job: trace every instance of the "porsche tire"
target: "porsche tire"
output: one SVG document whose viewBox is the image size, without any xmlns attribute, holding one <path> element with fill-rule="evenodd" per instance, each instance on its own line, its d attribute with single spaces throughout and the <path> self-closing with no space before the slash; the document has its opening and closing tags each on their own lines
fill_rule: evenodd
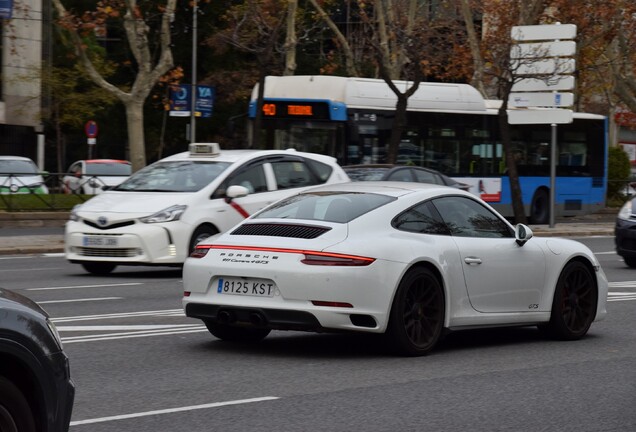
<svg viewBox="0 0 636 432">
<path fill-rule="evenodd" d="M 553 300 L 550 322 L 541 327 L 549 337 L 560 340 L 576 340 L 585 336 L 595 318 L 597 309 L 598 291 L 593 275 L 588 267 L 580 261 L 571 261 L 564 268 L 558 280 Z"/>
<path fill-rule="evenodd" d="M 434 347 L 440 338 L 443 330 L 445 314 L 445 304 L 443 287 L 437 276 L 428 269 L 419 267 L 411 270 L 406 274 L 400 283 L 395 296 L 390 313 L 389 323 L 386 334 L 389 343 L 398 354 L 408 356 L 419 356 L 428 354 Z"/>
</svg>

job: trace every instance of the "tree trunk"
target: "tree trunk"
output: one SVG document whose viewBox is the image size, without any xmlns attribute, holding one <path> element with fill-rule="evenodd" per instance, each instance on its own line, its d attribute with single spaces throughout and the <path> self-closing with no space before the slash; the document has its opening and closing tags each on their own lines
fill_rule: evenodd
<svg viewBox="0 0 636 432">
<path fill-rule="evenodd" d="M 507 104 L 504 103 L 498 113 L 498 119 L 500 131 L 500 137 L 503 145 L 506 163 L 507 172 L 509 180 L 514 218 L 516 223 L 527 223 L 527 220 L 524 209 L 516 162 L 512 150 L 510 130 L 508 122 L 507 109 Z"/>
<path fill-rule="evenodd" d="M 144 100 L 130 99 L 125 105 L 127 123 L 128 139 L 128 143 L 133 173 L 146 166 L 146 162 L 143 118 L 143 112 Z"/>
<path fill-rule="evenodd" d="M 288 0 L 287 23 L 285 49 L 285 68 L 283 74 L 285 76 L 294 75 L 297 66 L 296 61 L 296 55 L 297 39 L 295 26 L 296 22 L 297 0 Z"/>
<path fill-rule="evenodd" d="M 257 96 L 256 107 L 256 111 L 253 124 L 252 135 L 252 144 L 253 148 L 257 149 L 261 148 L 262 120 L 263 112 L 263 105 L 266 73 L 262 67 L 259 76 L 258 91 Z"/>
<path fill-rule="evenodd" d="M 469 4 L 469 0 L 461 0 L 460 8 L 466 28 L 469 45 L 474 66 L 474 71 L 471 80 L 471 85 L 478 89 L 483 96 L 487 97 L 486 87 L 484 81 L 484 63 L 480 48 L 480 41 L 477 35 L 473 20 L 474 16 Z"/>
</svg>

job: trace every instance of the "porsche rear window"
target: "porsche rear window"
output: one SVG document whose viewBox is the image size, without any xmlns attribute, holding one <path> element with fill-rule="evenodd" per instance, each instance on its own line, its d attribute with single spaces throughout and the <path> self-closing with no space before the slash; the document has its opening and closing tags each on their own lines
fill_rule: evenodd
<svg viewBox="0 0 636 432">
<path fill-rule="evenodd" d="M 369 193 L 331 192 L 314 193 L 304 193 L 287 198 L 265 209 L 256 215 L 256 219 L 272 218 L 291 219 L 300 219 L 318 221 L 324 221 L 340 223 L 347 223 L 364 214 L 395 200 L 396 198 L 384 195 Z"/>
</svg>

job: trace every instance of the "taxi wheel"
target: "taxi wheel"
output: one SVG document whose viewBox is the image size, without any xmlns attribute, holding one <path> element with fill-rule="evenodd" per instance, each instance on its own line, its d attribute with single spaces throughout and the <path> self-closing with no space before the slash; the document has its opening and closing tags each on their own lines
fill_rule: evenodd
<svg viewBox="0 0 636 432">
<path fill-rule="evenodd" d="M 400 355 L 417 356 L 424 355 L 431 351 L 440 338 L 443 329 L 445 313 L 445 304 L 443 287 L 435 274 L 426 268 L 414 268 L 405 275 L 399 286 L 391 309 L 387 334 L 390 343 Z"/>
<path fill-rule="evenodd" d="M 225 341 L 234 342 L 257 342 L 265 338 L 270 333 L 271 329 L 256 328 L 236 327 L 209 321 L 204 321 L 207 328 L 210 333 L 217 338 Z"/>
<path fill-rule="evenodd" d="M 0 431 L 5 432 L 35 432 L 35 423 L 31 409 L 25 397 L 18 387 L 4 377 L 0 377 Z"/>
<path fill-rule="evenodd" d="M 552 307 L 550 322 L 539 328 L 550 337 L 561 340 L 577 340 L 584 336 L 588 331 L 596 315 L 598 294 L 597 288 L 592 274 L 588 267 L 579 261 L 572 261 L 566 265 L 559 278 L 555 292 Z"/>
<path fill-rule="evenodd" d="M 81 264 L 82 266 L 87 272 L 98 275 L 105 275 L 109 274 L 116 268 L 116 264 L 105 262 L 86 262 Z"/>
<path fill-rule="evenodd" d="M 197 228 L 194 232 L 192 236 L 190 241 L 188 253 L 192 252 L 197 244 L 207 238 L 218 233 L 218 230 L 211 226 L 204 225 Z"/>
</svg>

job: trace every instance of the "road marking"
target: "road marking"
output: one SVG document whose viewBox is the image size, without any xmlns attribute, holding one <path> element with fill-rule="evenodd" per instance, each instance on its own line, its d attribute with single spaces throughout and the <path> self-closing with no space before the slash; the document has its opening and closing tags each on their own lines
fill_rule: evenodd
<svg viewBox="0 0 636 432">
<path fill-rule="evenodd" d="M 120 333 L 109 336 L 105 335 L 97 336 L 92 335 L 88 336 L 70 337 L 62 338 L 62 342 L 66 345 L 66 344 L 86 342 L 101 341 L 115 340 L 131 338 L 172 335 L 201 332 L 207 332 L 208 330 L 203 326 L 198 326 L 198 328 L 186 329 L 167 331 L 157 331 L 135 332 Z"/>
<path fill-rule="evenodd" d="M 61 270 L 62 268 L 57 267 L 55 268 L 30 268 L 26 271 L 32 272 L 30 271 L 46 271 L 57 270 Z M 25 272 L 25 269 L 2 269 L 0 272 Z"/>
<path fill-rule="evenodd" d="M 190 328 L 195 326 L 192 324 L 175 324 L 173 325 L 107 325 L 85 326 L 56 326 L 57 330 L 61 332 L 64 331 L 119 331 L 142 330 L 153 330 L 174 329 L 186 327 Z M 200 325 L 195 327 L 201 327 Z"/>
<path fill-rule="evenodd" d="M 102 298 L 91 298 L 77 299 L 59 300 L 43 301 L 39 301 L 36 303 L 41 304 L 46 304 L 63 303 L 82 302 L 93 301 L 116 300 L 123 299 L 123 297 L 104 297 Z"/>
<path fill-rule="evenodd" d="M 35 291 L 56 290 L 69 289 L 88 288 L 111 287 L 133 286 L 140 285 L 144 285 L 144 283 L 123 283 L 119 284 L 108 284 L 90 285 L 68 286 L 49 287 L 37 288 L 31 288 L 25 289 L 28 291 Z"/>
<path fill-rule="evenodd" d="M 593 254 L 598 255 L 605 255 L 616 254 L 616 252 L 614 251 L 610 251 L 606 252 L 596 252 Z"/>
<path fill-rule="evenodd" d="M 157 415 L 189 411 L 235 405 L 259 402 L 280 399 L 279 397 L 267 396 L 268 397 L 263 397 L 230 401 L 205 404 L 158 410 L 143 412 L 121 415 L 105 417 L 83 420 L 77 421 L 73 421 L 69 424 L 73 426 L 120 420 Z"/>
<path fill-rule="evenodd" d="M 619 301 L 636 300 L 636 292 L 612 292 L 608 293 L 608 301 Z"/>
<path fill-rule="evenodd" d="M 120 313 L 89 315 L 66 317 L 52 318 L 53 323 L 81 321 L 104 319 L 112 319 L 133 317 L 154 316 L 185 316 L 183 309 L 171 309 L 169 310 L 143 311 L 137 312 Z"/>
<path fill-rule="evenodd" d="M 620 282 L 609 282 L 609 288 L 636 288 L 636 281 L 622 281 Z"/>
</svg>

